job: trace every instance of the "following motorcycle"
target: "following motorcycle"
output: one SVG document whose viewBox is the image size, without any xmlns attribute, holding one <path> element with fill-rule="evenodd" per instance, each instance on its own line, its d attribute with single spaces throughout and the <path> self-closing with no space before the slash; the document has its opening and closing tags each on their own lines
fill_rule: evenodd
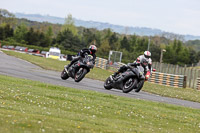
<svg viewBox="0 0 200 133">
<path fill-rule="evenodd" d="M 92 61 L 93 57 L 90 55 L 86 54 L 84 59 L 83 57 L 82 59 L 82 56 L 78 61 L 71 65 L 68 69 L 65 67 L 61 74 L 61 79 L 65 80 L 69 78 L 70 77 L 74 79 L 76 83 L 77 82 L 80 82 L 85 76 L 89 71 L 90 73 L 90 68 L 91 70 L 94 66 L 93 59 Z"/>
<path fill-rule="evenodd" d="M 135 92 L 139 92 L 142 88 L 145 80 L 144 72 L 144 68 L 141 65 L 137 66 L 129 66 L 128 64 L 127 68 L 128 67 L 126 71 L 123 72 L 118 74 L 113 78 L 113 76 L 111 75 L 107 78 L 104 84 L 104 88 L 108 90 L 112 89 L 113 88 L 122 90 L 125 93 L 127 93 L 133 90 L 134 88 Z"/>
</svg>

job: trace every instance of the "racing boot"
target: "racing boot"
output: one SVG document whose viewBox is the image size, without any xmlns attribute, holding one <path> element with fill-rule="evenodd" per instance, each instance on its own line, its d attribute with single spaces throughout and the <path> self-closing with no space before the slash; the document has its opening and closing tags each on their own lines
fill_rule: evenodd
<svg viewBox="0 0 200 133">
<path fill-rule="evenodd" d="M 116 76 L 120 73 L 118 72 L 116 72 L 110 76 L 111 80 L 116 80 Z"/>
<path fill-rule="evenodd" d="M 68 70 L 70 66 L 69 64 L 64 66 L 66 73 L 68 73 Z"/>
</svg>

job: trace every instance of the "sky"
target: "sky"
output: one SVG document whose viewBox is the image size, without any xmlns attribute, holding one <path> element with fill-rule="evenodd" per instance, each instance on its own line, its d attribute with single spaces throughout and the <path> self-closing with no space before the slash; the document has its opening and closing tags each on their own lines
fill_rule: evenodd
<svg viewBox="0 0 200 133">
<path fill-rule="evenodd" d="M 185 35 L 187 34 L 200 36 L 200 0 L 0 0 L 0 8 L 6 9 L 10 12 L 15 13 L 37 14 L 54 16 L 59 17 L 66 18 L 68 14 L 72 14 L 73 18 L 89 21 L 93 21 L 104 22 L 118 25 L 136 27 L 143 27 L 159 29 L 167 32 L 171 32 Z"/>
</svg>

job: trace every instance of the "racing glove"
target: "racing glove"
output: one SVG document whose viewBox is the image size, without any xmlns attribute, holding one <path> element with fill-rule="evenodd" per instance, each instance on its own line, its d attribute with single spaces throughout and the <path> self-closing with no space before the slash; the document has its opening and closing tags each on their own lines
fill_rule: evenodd
<svg viewBox="0 0 200 133">
<path fill-rule="evenodd" d="M 151 74 L 150 71 L 147 71 L 146 75 L 145 76 L 145 80 L 146 82 L 149 78 Z"/>
</svg>

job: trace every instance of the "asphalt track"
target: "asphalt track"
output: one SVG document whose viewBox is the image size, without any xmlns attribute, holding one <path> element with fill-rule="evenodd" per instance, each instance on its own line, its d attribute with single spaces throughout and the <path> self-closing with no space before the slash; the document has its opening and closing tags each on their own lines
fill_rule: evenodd
<svg viewBox="0 0 200 133">
<path fill-rule="evenodd" d="M 114 89 L 110 90 L 105 90 L 103 86 L 103 82 L 101 81 L 84 78 L 81 82 L 77 83 L 73 81 L 75 80 L 70 79 L 66 80 L 61 80 L 60 76 L 60 72 L 45 70 L 35 65 L 28 62 L 5 54 L 0 50 L 0 74 L 2 75 L 6 75 L 20 78 L 33 80 L 38 81 L 45 83 L 48 83 L 56 85 L 75 88 L 79 89 L 90 90 L 98 92 L 104 93 L 126 97 L 137 99 L 141 99 L 146 100 L 157 102 L 172 104 L 182 106 L 200 109 L 200 103 L 183 100 L 172 98 L 164 97 L 157 95 L 152 94 L 145 92 L 142 91 L 138 93 L 133 92 L 127 93 L 123 93 L 121 92 L 123 91 Z"/>
</svg>

